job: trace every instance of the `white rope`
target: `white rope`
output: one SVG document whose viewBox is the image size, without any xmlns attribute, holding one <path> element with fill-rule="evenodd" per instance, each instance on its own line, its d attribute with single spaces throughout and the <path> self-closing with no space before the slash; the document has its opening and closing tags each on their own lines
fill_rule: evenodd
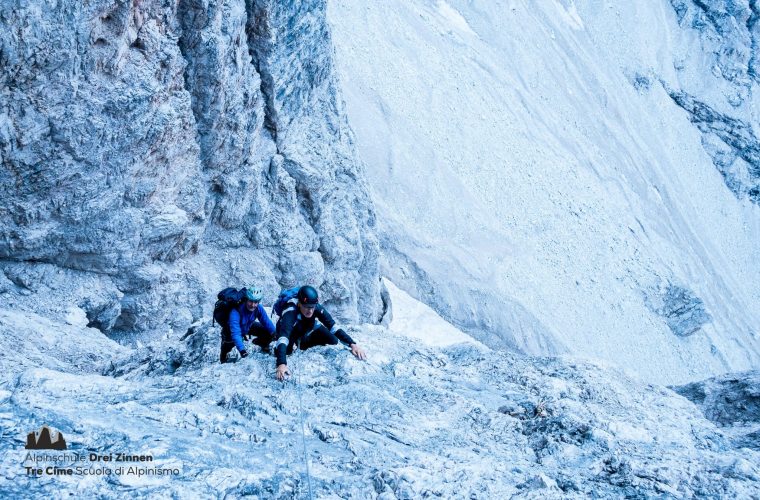
<svg viewBox="0 0 760 500">
<path fill-rule="evenodd" d="M 296 375 L 295 385 L 296 383 L 299 405 L 299 410 L 302 439 L 303 456 L 305 464 L 309 494 L 309 499 L 313 500 L 312 484 L 311 479 L 308 457 L 305 435 L 303 406 L 302 397 L 300 377 L 300 360 L 297 367 L 295 362 L 293 368 Z M 295 360 L 297 356 L 295 351 L 291 359 Z M 296 349 L 300 351 L 300 347 L 296 345 Z M 300 356 L 300 352 L 299 352 L 298 356 Z"/>
</svg>

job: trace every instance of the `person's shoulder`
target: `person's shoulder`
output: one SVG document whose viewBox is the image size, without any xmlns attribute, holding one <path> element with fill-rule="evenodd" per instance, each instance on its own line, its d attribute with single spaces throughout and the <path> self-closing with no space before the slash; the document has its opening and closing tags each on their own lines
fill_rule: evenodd
<svg viewBox="0 0 760 500">
<path fill-rule="evenodd" d="M 329 312 L 326 307 L 325 307 L 320 303 L 321 304 L 317 304 L 316 311 L 317 312 L 322 314 L 327 313 L 329 314 Z"/>
<path fill-rule="evenodd" d="M 281 318 L 290 317 L 294 317 L 298 314 L 298 310 L 297 306 L 295 307 L 290 307 L 284 310 L 281 316 Z"/>
</svg>

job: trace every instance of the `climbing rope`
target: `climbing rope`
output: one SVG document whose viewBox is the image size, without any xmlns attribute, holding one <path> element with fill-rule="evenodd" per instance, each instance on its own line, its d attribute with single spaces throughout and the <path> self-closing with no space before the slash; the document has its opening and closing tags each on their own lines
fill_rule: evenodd
<svg viewBox="0 0 760 500">
<path fill-rule="evenodd" d="M 295 380 L 295 384 L 297 389 L 299 408 L 300 421 L 302 440 L 302 445 L 303 457 L 305 465 L 309 495 L 309 499 L 313 500 L 312 484 L 311 479 L 305 435 L 304 413 L 303 408 L 300 374 L 300 359 L 298 365 L 294 362 L 293 367 L 296 375 Z M 298 354 L 295 352 L 291 359 L 295 360 L 295 359 L 300 357 L 300 348 L 296 347 Z"/>
</svg>

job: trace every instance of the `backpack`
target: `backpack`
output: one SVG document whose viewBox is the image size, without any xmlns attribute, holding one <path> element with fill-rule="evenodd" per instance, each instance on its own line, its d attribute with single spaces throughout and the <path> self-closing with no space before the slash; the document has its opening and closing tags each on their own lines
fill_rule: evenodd
<svg viewBox="0 0 760 500">
<path fill-rule="evenodd" d="M 288 302 L 296 297 L 300 288 L 297 286 L 292 288 L 282 290 L 279 295 L 272 308 L 272 313 L 278 315 L 276 316 L 281 317 L 285 310 L 291 307 L 296 307 L 291 303 Z"/>
<path fill-rule="evenodd" d="M 212 326 L 214 325 L 214 321 L 223 327 L 227 325 L 229 320 L 229 316 L 232 309 L 237 307 L 245 300 L 246 288 L 241 288 L 240 290 L 230 287 L 224 289 L 217 294 L 217 300 L 215 304 L 213 313 Z"/>
</svg>

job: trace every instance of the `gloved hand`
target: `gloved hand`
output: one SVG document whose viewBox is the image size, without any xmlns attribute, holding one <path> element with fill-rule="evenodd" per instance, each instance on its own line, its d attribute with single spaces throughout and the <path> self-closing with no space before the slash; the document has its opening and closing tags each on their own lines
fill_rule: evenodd
<svg viewBox="0 0 760 500">
<path fill-rule="evenodd" d="M 248 351 L 246 350 L 242 350 L 244 351 L 240 351 L 240 354 L 241 358 L 244 358 L 248 356 Z"/>
</svg>

